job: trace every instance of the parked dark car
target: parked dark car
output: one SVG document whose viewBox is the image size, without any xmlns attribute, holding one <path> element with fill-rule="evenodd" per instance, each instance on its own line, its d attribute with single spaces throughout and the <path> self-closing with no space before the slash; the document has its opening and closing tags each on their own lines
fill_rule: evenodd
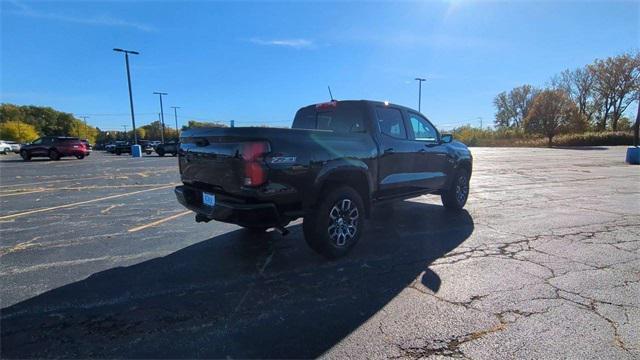
<svg viewBox="0 0 640 360">
<path fill-rule="evenodd" d="M 254 231 L 263 231 L 273 226 L 286 234 L 285 226 L 294 219 L 304 217 L 303 230 L 306 241 L 311 248 L 329 258 L 345 255 L 358 241 L 363 231 L 363 220 L 370 215 L 371 207 L 384 201 L 409 198 L 424 194 L 439 194 L 446 208 L 458 210 L 465 205 L 469 192 L 469 182 L 472 171 L 472 155 L 465 145 L 452 139 L 452 135 L 441 135 L 428 119 L 415 110 L 387 103 L 360 100 L 356 101 L 335 101 L 304 107 L 297 112 L 291 129 L 263 128 L 196 128 L 184 131 L 180 139 L 179 168 L 183 185 L 174 188 L 178 201 L 195 212 L 197 222 L 215 220 L 237 224 Z"/>
<path fill-rule="evenodd" d="M 82 159 L 90 154 L 90 152 L 79 138 L 71 137 L 43 137 L 21 147 L 20 154 L 24 161 L 29 161 L 33 157 L 48 157 L 53 160 L 58 160 L 63 157 L 74 156 L 79 159 Z"/>
<path fill-rule="evenodd" d="M 164 143 L 163 143 L 156 145 L 155 150 L 158 155 L 162 157 L 166 154 L 170 154 L 174 156 L 176 156 L 178 152 L 179 146 L 179 142 L 177 141 L 172 141 Z"/>
<path fill-rule="evenodd" d="M 120 155 L 124 153 L 130 153 L 132 152 L 131 148 L 133 144 L 128 142 L 122 143 L 116 143 L 111 153 L 115 153 L 116 155 Z M 153 152 L 153 148 L 148 141 L 144 140 L 139 140 L 138 143 L 141 147 L 142 152 L 149 155 Z"/>
</svg>

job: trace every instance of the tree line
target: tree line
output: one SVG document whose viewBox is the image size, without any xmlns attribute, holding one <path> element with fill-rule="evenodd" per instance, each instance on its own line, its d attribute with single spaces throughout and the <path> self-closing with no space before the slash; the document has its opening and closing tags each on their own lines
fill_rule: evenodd
<svg viewBox="0 0 640 360">
<path fill-rule="evenodd" d="M 591 64 L 575 69 L 568 69 L 551 78 L 548 86 L 542 89 L 526 84 L 497 95 L 493 101 L 496 109 L 494 125 L 499 130 L 518 130 L 526 133 L 543 135 L 548 138 L 548 145 L 552 144 L 553 136 L 564 133 L 581 133 L 587 131 L 595 131 L 599 132 L 610 131 L 629 130 L 631 122 L 624 114 L 631 104 L 639 100 L 640 94 L 640 53 L 625 53 L 620 55 L 596 60 Z"/>
<path fill-rule="evenodd" d="M 82 138 L 96 144 L 104 144 L 119 140 L 133 140 L 133 131 L 102 130 L 87 124 L 82 120 L 77 118 L 72 114 L 58 111 L 50 107 L 32 106 L 33 105 L 20 106 L 8 103 L 0 104 L 0 139 L 15 141 L 22 143 L 30 142 L 42 136 L 69 136 Z M 138 127 L 136 131 L 138 139 L 159 140 L 163 139 L 162 130 L 162 125 L 160 121 L 155 121 L 149 124 Z M 187 125 L 182 127 L 183 130 L 192 127 L 227 127 L 223 124 L 214 122 L 203 122 L 190 120 Z M 178 130 L 170 127 L 165 124 L 164 133 L 165 140 L 176 140 L 179 135 Z"/>
<path fill-rule="evenodd" d="M 94 142 L 98 133 L 98 129 L 86 124 L 82 120 L 75 118 L 72 114 L 58 111 L 48 107 L 30 106 L 19 106 L 5 103 L 0 105 L 0 137 L 4 140 L 11 140 L 23 143 L 32 141 L 41 136 L 72 136 L 87 139 Z"/>
</svg>

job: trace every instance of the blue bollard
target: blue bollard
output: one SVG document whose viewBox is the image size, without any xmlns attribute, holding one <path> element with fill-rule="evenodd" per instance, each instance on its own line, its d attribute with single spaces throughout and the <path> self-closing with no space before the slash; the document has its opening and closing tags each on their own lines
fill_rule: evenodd
<svg viewBox="0 0 640 360">
<path fill-rule="evenodd" d="M 640 164 L 640 147 L 629 147 L 627 150 L 626 156 L 626 160 L 625 161 L 630 164 Z"/>
<path fill-rule="evenodd" d="M 132 157 L 136 158 L 137 157 L 142 157 L 142 150 L 140 145 L 132 145 L 131 150 Z"/>
</svg>

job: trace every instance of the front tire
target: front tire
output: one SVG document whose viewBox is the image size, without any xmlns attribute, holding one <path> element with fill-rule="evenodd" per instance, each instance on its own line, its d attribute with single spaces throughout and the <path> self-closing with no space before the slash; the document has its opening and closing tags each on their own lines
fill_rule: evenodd
<svg viewBox="0 0 640 360">
<path fill-rule="evenodd" d="M 364 211 L 363 201 L 358 192 L 347 186 L 342 186 L 329 191 L 322 195 L 322 199 L 315 210 L 311 211 L 304 217 L 303 230 L 307 244 L 315 251 L 330 259 L 338 258 L 347 254 L 359 240 L 363 231 Z"/>
<path fill-rule="evenodd" d="M 164 149 L 161 148 L 156 150 L 157 154 L 161 157 L 164 157 L 165 153 Z"/>
<path fill-rule="evenodd" d="M 83 159 L 84 159 L 85 156 L 83 155 L 76 155 L 76 158 L 80 160 Z"/>
<path fill-rule="evenodd" d="M 463 169 L 459 169 L 449 188 L 441 193 L 441 199 L 445 208 L 452 210 L 461 210 L 466 203 L 469 193 L 469 174 L 467 170 Z"/>
<path fill-rule="evenodd" d="M 25 150 L 21 150 L 20 153 L 20 155 L 24 161 L 29 161 L 31 160 L 31 156 L 29 152 Z"/>
<path fill-rule="evenodd" d="M 61 156 L 59 152 L 57 150 L 53 149 L 49 151 L 49 157 L 50 159 L 55 161 L 59 160 Z"/>
</svg>

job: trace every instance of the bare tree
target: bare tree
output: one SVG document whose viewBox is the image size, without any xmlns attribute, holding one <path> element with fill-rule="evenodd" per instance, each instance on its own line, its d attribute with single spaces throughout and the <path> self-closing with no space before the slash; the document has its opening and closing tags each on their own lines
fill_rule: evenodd
<svg viewBox="0 0 640 360">
<path fill-rule="evenodd" d="M 496 107 L 497 111 L 495 115 L 495 125 L 498 127 L 510 127 L 514 128 L 521 127 L 524 119 L 527 115 L 531 105 L 535 97 L 540 91 L 530 85 L 526 84 L 512 89 L 509 93 L 503 92 L 499 94 L 494 100 L 494 106 Z"/>
<path fill-rule="evenodd" d="M 571 70 L 567 69 L 560 74 L 551 79 L 552 88 L 563 90 L 577 105 L 579 114 L 589 123 L 593 122 L 596 114 L 601 107 L 601 102 L 599 98 L 595 96 L 595 77 L 594 72 L 587 67 Z"/>
<path fill-rule="evenodd" d="M 618 121 L 630 104 L 636 100 L 640 91 L 640 52 L 634 55 L 628 54 L 624 54 L 602 60 L 597 60 L 587 68 L 594 75 L 594 89 L 600 101 L 600 107 L 598 117 L 598 128 L 602 131 L 606 129 L 607 120 L 610 120 L 611 129 L 615 131 L 618 127 Z"/>
</svg>

